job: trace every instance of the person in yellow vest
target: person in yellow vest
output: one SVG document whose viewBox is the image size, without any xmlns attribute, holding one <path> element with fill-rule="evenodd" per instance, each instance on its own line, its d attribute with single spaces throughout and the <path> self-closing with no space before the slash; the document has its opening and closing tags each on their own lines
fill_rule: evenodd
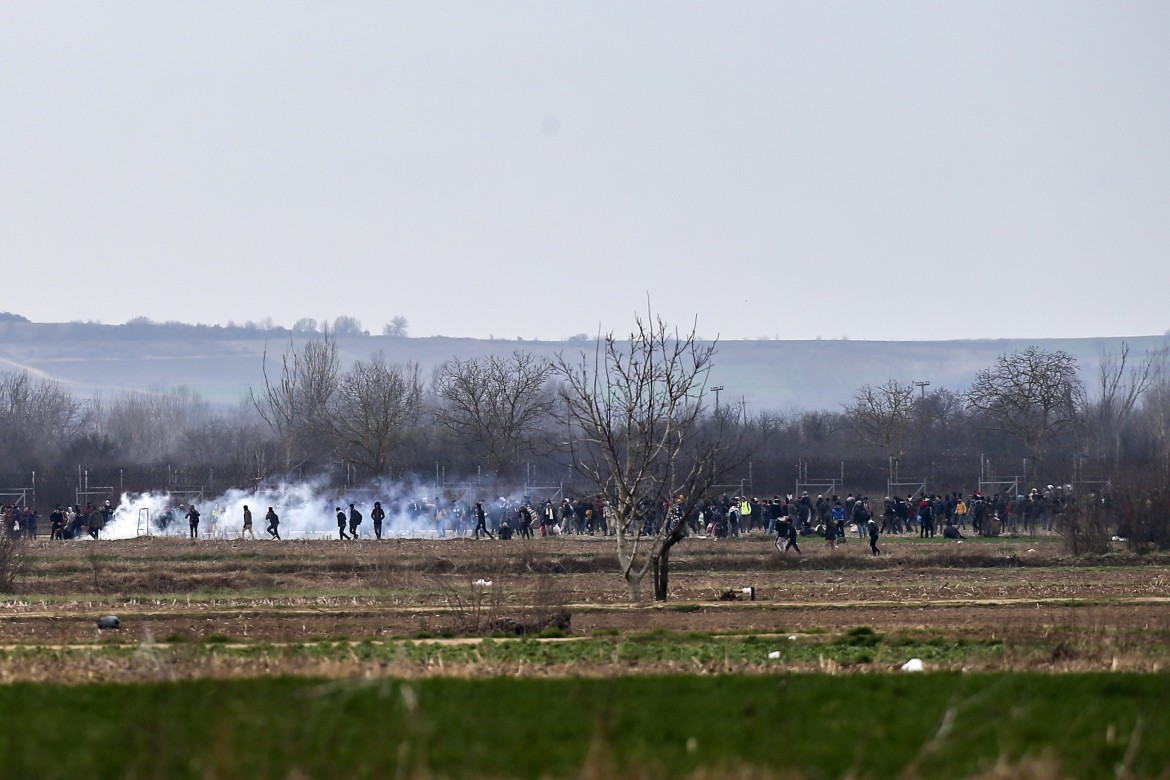
<svg viewBox="0 0 1170 780">
<path fill-rule="evenodd" d="M 954 509 L 955 526 L 962 529 L 966 528 L 967 505 L 961 494 L 957 497 L 957 502 Z"/>
</svg>

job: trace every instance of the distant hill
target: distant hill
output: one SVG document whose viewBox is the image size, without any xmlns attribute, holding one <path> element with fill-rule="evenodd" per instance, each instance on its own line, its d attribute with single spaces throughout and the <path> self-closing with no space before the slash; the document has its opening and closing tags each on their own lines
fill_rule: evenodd
<svg viewBox="0 0 1170 780">
<path fill-rule="evenodd" d="M 33 375 L 57 380 L 80 397 L 109 396 L 123 391 L 186 386 L 214 403 L 234 404 L 247 397 L 249 388 L 262 386 L 264 353 L 267 349 L 270 375 L 279 375 L 280 359 L 291 343 L 298 347 L 311 335 L 251 328 L 142 323 L 109 326 L 93 323 L 45 324 L 0 319 L 0 370 L 27 370 Z M 1168 344 L 1167 335 L 1120 338 L 898 342 L 839 340 L 795 341 L 720 341 L 710 385 L 723 385 L 722 402 L 746 404 L 749 411 L 838 410 L 863 384 L 880 384 L 890 379 L 930 382 L 930 389 L 967 390 L 977 370 L 991 365 L 998 355 L 1033 345 L 1049 350 L 1064 350 L 1078 359 L 1084 380 L 1091 388 L 1102 350 L 1118 351 L 1124 340 L 1136 356 Z M 390 362 L 417 361 L 426 377 L 445 360 L 524 350 L 542 356 L 593 350 L 592 342 L 551 342 L 449 338 L 411 338 L 355 335 L 337 337 L 339 351 L 346 365 L 382 350 Z"/>
</svg>

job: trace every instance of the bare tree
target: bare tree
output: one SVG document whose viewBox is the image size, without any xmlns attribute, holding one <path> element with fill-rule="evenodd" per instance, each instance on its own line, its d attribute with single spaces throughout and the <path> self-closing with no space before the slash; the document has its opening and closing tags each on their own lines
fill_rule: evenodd
<svg viewBox="0 0 1170 780">
<path fill-rule="evenodd" d="M 1130 363 L 1130 349 L 1127 342 L 1122 342 L 1119 354 L 1115 355 L 1107 349 L 1102 352 L 1096 379 L 1097 398 L 1086 410 L 1086 416 L 1095 447 L 1100 454 L 1107 452 L 1116 467 L 1120 458 L 1122 431 L 1125 423 L 1146 391 L 1150 388 L 1156 374 L 1156 368 L 1167 360 L 1166 346 L 1153 353 L 1147 351 L 1141 361 L 1135 364 Z"/>
<path fill-rule="evenodd" d="M 922 451 L 953 452 L 962 437 L 965 412 L 965 403 L 962 396 L 945 388 L 940 388 L 926 394 L 915 401 L 913 409 L 915 437 L 914 446 Z"/>
<path fill-rule="evenodd" d="M 11 523 L 6 514 L 0 518 L 0 593 L 8 594 L 16 591 L 18 583 L 26 568 L 27 559 L 24 554 L 27 544 L 25 535 L 14 531 L 9 527 Z"/>
<path fill-rule="evenodd" d="M 519 350 L 506 358 L 495 356 L 448 361 L 436 370 L 433 381 L 434 391 L 439 402 L 434 411 L 435 419 L 458 438 L 477 447 L 493 471 L 499 473 L 514 465 L 521 456 L 537 449 L 538 434 L 547 428 L 556 397 L 550 385 L 552 366 L 546 359 Z"/>
<path fill-rule="evenodd" d="M 48 462 L 82 432 L 86 416 L 82 405 L 55 381 L 44 379 L 35 379 L 26 371 L 0 373 L 0 465 L 9 465 Z"/>
<path fill-rule="evenodd" d="M 572 437 L 576 469 L 609 499 L 614 512 L 618 557 L 632 602 L 640 600 L 642 579 L 653 568 L 656 600 L 667 599 L 670 549 L 685 536 L 687 519 L 694 514 L 710 489 L 743 457 L 741 430 L 732 420 L 733 411 L 711 417 L 704 415 L 706 387 L 716 344 L 700 342 L 694 329 L 685 336 L 669 330 L 661 319 L 638 319 L 629 340 L 620 340 L 611 333 L 597 340 L 593 356 L 582 353 L 577 361 L 559 355 L 553 369 L 563 381 L 564 420 Z M 647 532 L 645 518 L 663 507 L 670 507 L 666 517 L 652 534 Z"/>
<path fill-rule="evenodd" d="M 368 362 L 358 361 L 343 378 L 335 396 L 329 415 L 332 434 L 345 459 L 377 475 L 387 473 L 392 455 L 414 433 L 422 414 L 422 388 L 417 364 L 387 365 L 383 354 L 379 352 Z"/>
<path fill-rule="evenodd" d="M 140 463 L 153 462 L 178 455 L 184 433 L 204 423 L 211 415 L 209 405 L 198 394 L 186 387 L 162 388 L 156 386 L 140 392 L 127 392 L 108 401 L 98 398 L 93 403 L 92 433 L 106 437 L 125 455 L 133 457 Z"/>
<path fill-rule="evenodd" d="M 281 360 L 281 370 L 278 378 L 270 378 L 266 350 L 263 364 L 264 388 L 258 396 L 254 390 L 249 394 L 254 407 L 279 440 L 284 451 L 285 469 L 291 469 L 310 459 L 322 459 L 328 455 L 329 425 L 329 407 L 340 382 L 340 365 L 335 342 L 327 332 L 321 340 L 308 340 L 298 354 L 291 342 Z"/>
<path fill-rule="evenodd" d="M 900 383 L 891 378 L 886 384 L 878 387 L 866 384 L 857 390 L 852 403 L 844 405 L 844 412 L 850 420 L 860 442 L 864 445 L 883 450 L 890 457 L 901 458 L 905 452 L 905 445 L 914 406 L 913 385 Z"/>
<path fill-rule="evenodd" d="M 1055 436 L 1074 428 L 1083 405 L 1084 391 L 1077 373 L 1077 360 L 1063 351 L 1048 352 L 1033 346 L 1021 351 L 1000 355 L 994 366 L 978 371 L 973 385 L 966 395 L 968 406 L 981 413 L 991 426 L 1019 441 L 1026 449 L 1033 464 L 1034 473 L 1041 474 L 1047 445 Z"/>
<path fill-rule="evenodd" d="M 335 336 L 356 336 L 367 335 L 362 328 L 361 321 L 355 317 L 343 315 L 334 319 L 332 329 Z"/>
<path fill-rule="evenodd" d="M 408 321 L 406 317 L 398 315 L 392 318 L 391 321 L 384 326 L 383 331 L 384 336 L 404 338 L 408 335 Z"/>
<path fill-rule="evenodd" d="M 261 477 L 269 471 L 273 447 L 271 430 L 264 424 L 251 404 L 241 403 L 238 408 L 219 411 L 199 423 L 189 427 L 181 434 L 180 443 L 183 464 L 189 467 L 202 466 L 215 467 L 217 472 L 236 482 L 243 483 Z"/>
<path fill-rule="evenodd" d="M 1160 473 L 1170 478 L 1170 369 L 1167 363 L 1159 361 L 1155 366 L 1149 388 L 1144 398 L 1140 411 L 1141 420 L 1145 423 L 1143 428 L 1149 440 L 1150 453 Z"/>
</svg>

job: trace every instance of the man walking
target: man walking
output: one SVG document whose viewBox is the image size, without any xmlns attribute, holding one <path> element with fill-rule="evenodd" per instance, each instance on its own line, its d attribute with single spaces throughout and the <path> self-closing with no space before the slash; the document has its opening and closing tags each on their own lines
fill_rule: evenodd
<svg viewBox="0 0 1170 780">
<path fill-rule="evenodd" d="M 252 514 L 248 506 L 244 504 L 243 509 L 243 525 L 240 538 L 243 539 L 246 535 L 254 541 L 253 522 Z"/>
<path fill-rule="evenodd" d="M 877 545 L 877 543 L 879 536 L 879 527 L 872 515 L 868 520 L 866 525 L 868 532 L 871 550 L 871 554 L 875 556 L 880 554 L 880 551 Z"/>
<path fill-rule="evenodd" d="M 524 503 L 518 508 L 519 526 L 519 530 L 521 538 L 533 539 L 533 534 L 532 529 L 533 519 L 532 510 L 528 503 Z"/>
<path fill-rule="evenodd" d="M 349 530 L 350 536 L 354 539 L 358 539 L 358 527 L 364 518 L 362 514 L 352 502 L 349 506 Z"/>
<path fill-rule="evenodd" d="M 189 521 L 190 537 L 193 541 L 198 539 L 198 530 L 200 519 L 200 514 L 194 503 L 189 508 L 186 517 Z"/>
</svg>

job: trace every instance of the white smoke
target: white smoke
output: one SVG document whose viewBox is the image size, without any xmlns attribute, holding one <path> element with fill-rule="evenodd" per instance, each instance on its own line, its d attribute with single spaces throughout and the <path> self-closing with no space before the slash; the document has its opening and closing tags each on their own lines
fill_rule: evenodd
<svg viewBox="0 0 1170 780">
<path fill-rule="evenodd" d="M 242 530 L 244 506 L 249 507 L 253 517 L 253 530 L 256 538 L 267 538 L 268 521 L 264 518 L 271 506 L 279 517 L 279 534 L 284 539 L 321 539 L 338 537 L 336 515 L 338 507 L 348 516 L 351 503 L 364 515 L 358 533 L 364 538 L 374 538 L 372 511 L 375 501 L 379 502 L 386 515 L 383 525 L 382 537 L 403 538 L 442 538 L 456 535 L 454 518 L 450 516 L 437 523 L 434 510 L 436 503 L 447 511 L 456 500 L 472 507 L 477 500 L 517 503 L 528 497 L 522 489 L 506 496 L 469 488 L 435 490 L 409 483 L 387 481 L 350 489 L 328 488 L 324 482 L 304 481 L 263 487 L 253 490 L 231 489 L 219 496 L 201 498 L 190 493 L 153 492 L 140 494 L 124 493 L 102 534 L 103 538 L 126 539 L 144 535 L 189 536 L 187 511 L 193 503 L 200 513 L 200 538 L 239 538 Z M 530 496 L 534 505 L 547 496 L 542 494 Z"/>
</svg>

